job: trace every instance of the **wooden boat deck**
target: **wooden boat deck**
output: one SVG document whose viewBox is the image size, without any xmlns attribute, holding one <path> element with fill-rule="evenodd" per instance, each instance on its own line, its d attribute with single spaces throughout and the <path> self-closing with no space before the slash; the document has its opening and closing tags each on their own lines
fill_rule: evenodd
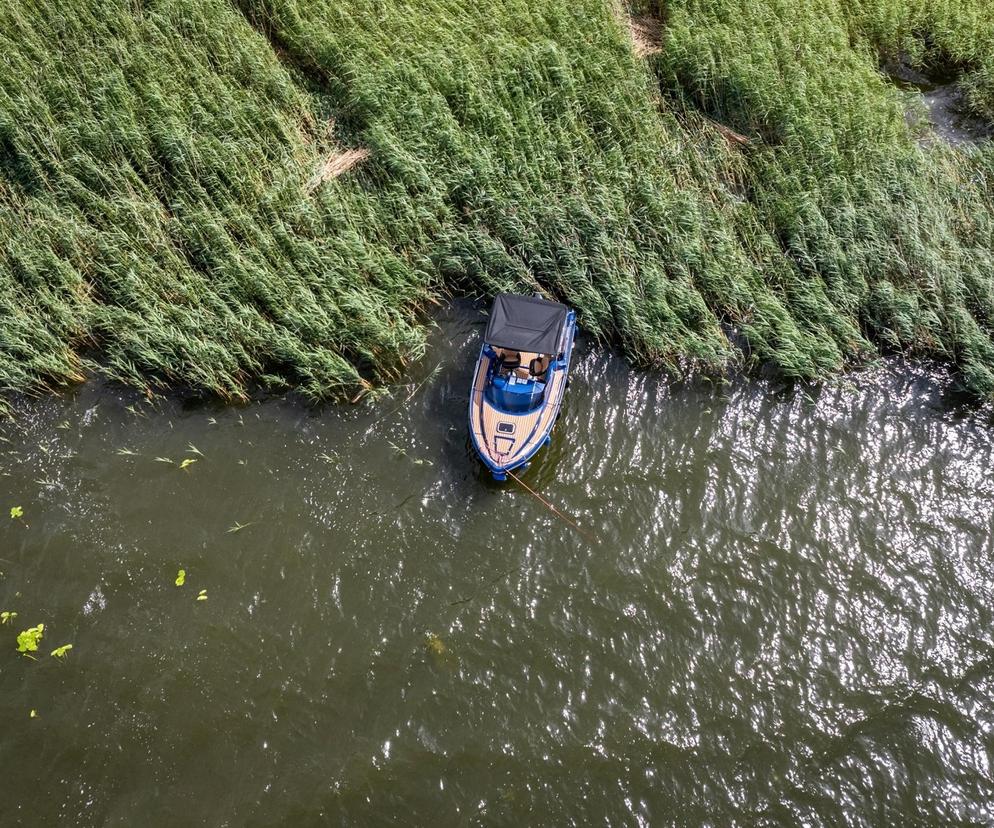
<svg viewBox="0 0 994 828">
<path fill-rule="evenodd" d="M 500 411 L 488 403 L 484 396 L 487 375 L 492 361 L 488 358 L 482 358 L 478 367 L 473 387 L 471 406 L 471 428 L 478 447 L 494 465 L 503 468 L 512 468 L 523 461 L 541 445 L 549 431 L 559 410 L 566 382 L 566 370 L 551 371 L 547 374 L 546 404 L 537 410 L 522 414 L 516 414 Z M 518 376 L 528 377 L 528 363 L 539 355 L 523 353 Z"/>
</svg>

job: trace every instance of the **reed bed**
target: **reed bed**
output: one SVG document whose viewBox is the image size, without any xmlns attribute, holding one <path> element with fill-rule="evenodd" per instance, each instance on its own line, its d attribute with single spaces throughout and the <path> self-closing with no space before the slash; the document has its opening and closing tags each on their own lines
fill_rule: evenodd
<svg viewBox="0 0 994 828">
<path fill-rule="evenodd" d="M 967 103 L 982 118 L 994 113 L 994 39 L 980 0 L 785 3 L 780 0 L 679 0 L 622 9 L 601 0 L 508 0 L 500 5 L 428 0 L 405 4 L 363 0 L 167 0 L 138 4 L 124 0 L 34 0 L 0 9 L 0 274 L 0 389 L 38 391 L 97 372 L 151 392 L 176 384 L 238 400 L 254 386 L 297 388 L 310 398 L 350 397 L 391 379 L 424 350 L 423 310 L 444 294 L 540 289 L 577 307 L 586 332 L 620 344 L 636 363 L 675 371 L 722 371 L 731 363 L 769 364 L 790 377 L 818 379 L 886 348 L 935 357 L 957 366 L 964 385 L 983 397 L 994 397 L 993 152 L 922 145 L 903 115 L 906 102 L 879 70 L 890 57 L 959 71 Z"/>
</svg>

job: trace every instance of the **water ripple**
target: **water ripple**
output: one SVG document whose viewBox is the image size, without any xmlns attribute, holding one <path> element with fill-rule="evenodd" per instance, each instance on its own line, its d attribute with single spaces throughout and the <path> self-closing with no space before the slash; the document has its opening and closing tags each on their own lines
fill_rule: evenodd
<svg viewBox="0 0 994 828">
<path fill-rule="evenodd" d="M 674 385 L 581 342 L 562 420 L 526 480 L 597 539 L 593 544 L 521 489 L 493 484 L 472 457 L 465 430 L 465 394 L 483 317 L 463 304 L 443 314 L 428 362 L 379 403 L 311 410 L 277 399 L 237 409 L 170 400 L 151 405 L 112 388 L 89 385 L 68 396 L 25 403 L 18 420 L 3 425 L 0 605 L 28 624 L 45 621 L 47 644 L 74 643 L 69 660 L 28 662 L 2 645 L 0 822 L 78 822 L 338 823 L 447 821 L 478 824 L 985 824 L 992 821 L 991 735 L 994 731 L 994 516 L 994 434 L 990 415 L 946 404 L 954 389 L 943 375 L 891 361 L 815 390 L 749 380 Z M 12 505 L 24 506 L 23 522 L 5 519 Z M 165 789 L 183 793 L 170 802 L 152 794 Z M 179 567 L 188 571 L 184 588 L 172 584 Z"/>
</svg>

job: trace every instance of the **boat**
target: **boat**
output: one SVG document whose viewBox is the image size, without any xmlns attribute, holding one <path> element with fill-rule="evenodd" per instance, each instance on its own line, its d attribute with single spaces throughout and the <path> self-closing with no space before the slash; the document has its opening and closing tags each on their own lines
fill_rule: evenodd
<svg viewBox="0 0 994 828">
<path fill-rule="evenodd" d="M 471 439 L 476 452 L 495 480 L 505 481 L 509 472 L 526 468 L 538 450 L 549 443 L 568 383 L 568 373 L 576 331 L 576 313 L 565 305 L 536 295 L 527 296 L 504 293 L 495 298 L 475 369 L 469 404 L 469 422 Z"/>
</svg>

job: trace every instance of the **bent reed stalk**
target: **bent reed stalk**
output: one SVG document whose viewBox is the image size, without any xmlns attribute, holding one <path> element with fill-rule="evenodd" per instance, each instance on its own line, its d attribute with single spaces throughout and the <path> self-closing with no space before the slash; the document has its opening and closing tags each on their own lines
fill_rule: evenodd
<svg viewBox="0 0 994 828">
<path fill-rule="evenodd" d="M 917 66 L 956 68 L 966 103 L 980 118 L 994 115 L 994 37 L 983 0 L 817 0 L 677 0 L 622 10 L 602 0 L 511 0 L 496 5 L 430 0 L 402 4 L 365 0 L 158 0 L 152 3 L 35 0 L 0 9 L 0 190 L 0 389 L 32 391 L 77 381 L 94 372 L 152 392 L 177 384 L 238 400 L 256 383 L 272 389 L 295 387 L 310 398 L 349 397 L 394 377 L 424 350 L 423 310 L 444 294 L 540 289 L 576 307 L 588 334 L 620 343 L 634 363 L 676 371 L 722 371 L 731 363 L 770 364 L 787 376 L 817 380 L 884 349 L 937 358 L 956 367 L 964 385 L 982 397 L 994 398 L 994 154 L 989 145 L 963 151 L 920 141 L 905 117 L 906 97 L 880 73 L 881 62 L 899 56 Z M 637 33 L 654 41 L 635 50 L 626 11 L 638 17 Z"/>
</svg>

